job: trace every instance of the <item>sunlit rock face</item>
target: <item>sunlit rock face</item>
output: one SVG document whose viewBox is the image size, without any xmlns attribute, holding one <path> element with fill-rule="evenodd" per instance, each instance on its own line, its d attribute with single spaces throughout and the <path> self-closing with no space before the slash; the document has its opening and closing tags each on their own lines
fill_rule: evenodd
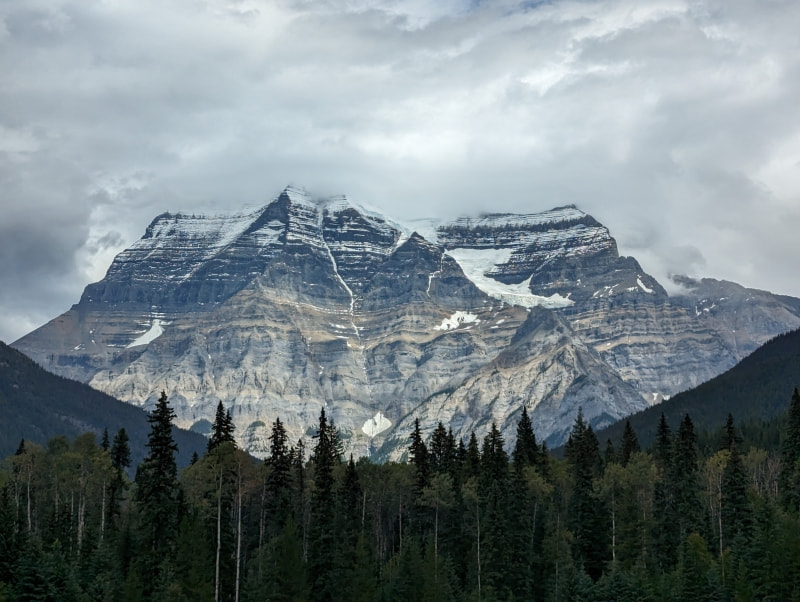
<svg viewBox="0 0 800 602">
<path fill-rule="evenodd" d="M 158 215 L 140 240 L 117 256 L 103 280 L 87 287 L 78 305 L 14 343 L 50 371 L 80 380 L 131 403 L 150 408 L 162 390 L 168 393 L 180 426 L 206 429 L 220 400 L 232 412 L 240 444 L 257 455 L 267 454 L 270 426 L 279 416 L 293 440 L 311 436 L 322 406 L 341 430 L 346 451 L 385 459 L 402 457 L 415 417 L 428 433 L 441 421 L 464 439 L 473 429 L 480 438 L 495 421 L 510 445 L 522 407 L 527 406 L 538 436 L 553 445 L 563 442 L 580 406 L 592 425 L 602 426 L 722 372 L 767 339 L 800 324 L 800 300 L 713 281 L 681 280 L 686 294 L 673 298 L 630 257 L 621 257 L 607 228 L 573 206 L 529 215 L 494 214 L 442 224 L 427 220 L 405 227 L 341 198 L 313 199 L 300 189 L 287 188 L 271 204 L 250 213 L 214 217 L 173 214 Z"/>
</svg>

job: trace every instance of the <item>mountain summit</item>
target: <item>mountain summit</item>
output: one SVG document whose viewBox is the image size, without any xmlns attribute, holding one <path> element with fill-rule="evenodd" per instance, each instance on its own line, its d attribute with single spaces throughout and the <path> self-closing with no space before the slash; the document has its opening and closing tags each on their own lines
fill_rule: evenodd
<svg viewBox="0 0 800 602">
<path fill-rule="evenodd" d="M 303 189 L 288 187 L 265 207 L 249 213 L 212 217 L 165 213 L 155 218 L 141 239 L 117 256 L 102 281 L 87 286 L 78 305 L 13 344 L 52 372 L 76 379 L 133 404 L 149 408 L 164 389 L 175 407 L 178 425 L 201 431 L 209 427 L 219 400 L 232 412 L 240 444 L 256 454 L 266 454 L 270 424 L 279 416 L 294 440 L 308 435 L 322 405 L 341 431 L 345 444 L 353 453 L 395 457 L 404 451 L 414 418 L 431 431 L 440 420 L 458 437 L 482 433 L 495 421 L 508 441 L 513 440 L 519 412 L 527 406 L 538 436 L 553 444 L 562 443 L 580 405 L 589 422 L 598 428 L 723 372 L 770 337 L 800 325 L 800 300 L 709 280 L 687 282 L 687 295 L 672 297 L 631 257 L 621 257 L 607 228 L 572 205 L 532 214 L 491 214 L 439 224 L 426 220 L 403 226 L 341 198 L 313 199 Z"/>
</svg>

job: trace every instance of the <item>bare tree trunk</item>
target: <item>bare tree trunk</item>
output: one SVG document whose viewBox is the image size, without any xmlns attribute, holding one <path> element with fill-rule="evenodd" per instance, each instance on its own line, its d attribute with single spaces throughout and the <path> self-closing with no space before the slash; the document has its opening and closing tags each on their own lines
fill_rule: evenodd
<svg viewBox="0 0 800 602">
<path fill-rule="evenodd" d="M 479 504 L 476 499 L 476 508 L 477 530 L 477 576 L 478 594 L 478 598 L 479 602 L 481 598 L 481 570 L 480 547 L 481 536 L 480 527 L 480 517 Z"/>
<path fill-rule="evenodd" d="M 435 508 L 435 528 L 434 553 L 435 551 L 434 560 L 434 570 L 435 582 L 438 582 L 438 513 L 438 502 Z"/>
<path fill-rule="evenodd" d="M 221 464 L 220 467 L 218 493 L 217 524 L 217 534 L 215 566 L 215 601 L 219 602 L 220 598 L 220 567 L 221 545 L 221 518 L 222 506 L 221 502 L 222 494 L 222 481 L 223 469 Z"/>
<path fill-rule="evenodd" d="M 612 561 L 616 561 L 616 515 L 615 496 L 615 492 L 612 486 L 612 510 L 611 514 L 612 524 Z"/>
<path fill-rule="evenodd" d="M 365 519 L 366 497 L 366 490 L 363 492 L 362 507 L 361 526 L 363 531 L 363 528 L 365 523 Z"/>
<path fill-rule="evenodd" d="M 242 494 L 241 471 L 241 466 L 239 463 L 238 468 L 237 491 L 238 496 L 237 505 L 237 539 L 236 562 L 235 602 L 239 602 L 240 571 L 241 567 L 241 556 L 242 514 Z"/>
<path fill-rule="evenodd" d="M 31 482 L 32 468 L 29 468 L 28 476 L 27 481 L 27 525 L 29 533 L 32 529 L 31 506 L 31 491 L 30 493 L 31 486 Z"/>
<path fill-rule="evenodd" d="M 559 598 L 559 578 L 560 556 L 560 519 L 561 515 L 560 510 L 557 514 L 556 543 L 557 548 L 556 548 L 555 579 L 555 590 L 556 600 L 560 599 Z"/>
<path fill-rule="evenodd" d="M 84 531 L 85 515 L 85 507 L 86 503 L 84 491 L 82 489 L 79 493 L 77 525 L 77 547 L 79 551 L 81 549 L 83 532 Z"/>
<path fill-rule="evenodd" d="M 102 489 L 101 517 L 100 518 L 100 541 L 102 542 L 104 538 L 105 521 L 106 509 L 105 511 L 106 499 L 106 479 L 104 478 Z"/>
<path fill-rule="evenodd" d="M 400 502 L 399 507 L 398 513 L 399 519 L 399 552 L 402 553 L 402 543 L 403 539 L 402 534 L 402 502 Z"/>
</svg>

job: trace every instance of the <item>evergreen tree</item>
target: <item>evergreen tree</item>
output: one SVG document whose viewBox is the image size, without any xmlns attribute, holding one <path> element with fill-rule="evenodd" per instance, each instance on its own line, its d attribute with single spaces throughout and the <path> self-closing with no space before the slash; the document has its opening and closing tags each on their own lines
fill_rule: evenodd
<svg viewBox="0 0 800 602">
<path fill-rule="evenodd" d="M 211 452 L 218 446 L 224 442 L 229 442 L 235 445 L 234 432 L 234 425 L 229 411 L 226 412 L 221 401 L 218 404 L 213 425 L 212 426 L 212 432 L 207 445 L 207 452 Z"/>
<path fill-rule="evenodd" d="M 727 422 L 725 444 L 730 445 L 728 449 L 730 453 L 722 475 L 722 484 L 721 517 L 724 528 L 724 541 L 726 545 L 730 544 L 738 537 L 748 536 L 751 516 L 747 494 L 747 476 L 739 449 L 738 439 L 732 417 L 729 413 Z"/>
<path fill-rule="evenodd" d="M 277 535 L 283 528 L 284 524 L 291 514 L 291 458 L 287 443 L 288 437 L 285 429 L 280 419 L 276 418 L 269 438 L 270 442 L 270 455 L 267 462 L 269 470 L 266 482 L 266 515 L 269 526 L 267 530 L 269 537 Z"/>
<path fill-rule="evenodd" d="M 302 439 L 299 439 L 296 445 L 290 450 L 291 466 L 291 486 L 293 505 L 294 524 L 302 527 L 303 542 L 306 539 L 305 532 L 308 521 L 308 513 L 309 509 L 307 503 L 305 457 L 305 445 Z"/>
<path fill-rule="evenodd" d="M 128 481 L 125 475 L 125 471 L 131 464 L 131 454 L 129 444 L 129 438 L 124 428 L 121 428 L 115 436 L 110 450 L 111 462 L 113 470 L 113 474 L 109 490 L 109 502 L 107 512 L 108 521 L 110 526 L 114 526 L 120 515 L 120 507 L 123 494 L 128 485 Z"/>
<path fill-rule="evenodd" d="M 440 420 L 432 435 L 429 453 L 429 468 L 431 474 L 451 471 L 455 453 L 454 442 Z"/>
<path fill-rule="evenodd" d="M 703 533 L 703 506 L 700 494 L 701 491 L 699 477 L 698 452 L 693 423 L 689 415 L 685 414 L 682 420 L 676 437 L 670 474 L 669 483 L 674 493 L 678 532 L 678 541 L 684 541 L 691 532 Z"/>
<path fill-rule="evenodd" d="M 145 595 L 153 596 L 157 589 L 164 586 L 174 549 L 181 510 L 181 490 L 178 482 L 175 456 L 177 449 L 172 433 L 175 412 L 168 404 L 166 393 L 162 392 L 155 408 L 148 418 L 151 428 L 147 445 L 149 452 L 137 469 L 135 501 L 139 510 L 140 533 L 142 550 L 138 557 L 142 564 L 140 574 L 144 584 Z"/>
<path fill-rule="evenodd" d="M 601 475 L 602 467 L 598 441 L 591 427 L 584 422 L 582 408 L 580 408 L 566 445 L 566 456 L 573 478 L 572 496 L 570 498 L 570 509 L 569 524 L 575 537 L 574 548 L 576 559 L 582 564 L 587 574 L 595 581 L 599 579 L 608 556 L 607 552 L 608 544 L 607 513 L 601 500 L 594 495 L 593 481 Z"/>
<path fill-rule="evenodd" d="M 609 437 L 606 442 L 606 446 L 603 458 L 606 466 L 613 463 L 618 463 L 619 459 L 616 450 L 612 441 Z"/>
<path fill-rule="evenodd" d="M 308 553 L 311 590 L 315 600 L 326 601 L 335 599 L 335 570 L 334 511 L 335 507 L 333 470 L 336 462 L 336 451 L 330 427 L 323 407 L 320 414 L 315 446 L 312 458 L 314 473 L 314 486 L 311 499 L 310 532 Z"/>
<path fill-rule="evenodd" d="M 129 443 L 129 437 L 124 427 L 116 433 L 111 449 L 111 459 L 112 465 L 117 471 L 124 472 L 131 464 L 131 453 Z"/>
<path fill-rule="evenodd" d="M 719 450 L 732 450 L 736 444 L 740 443 L 740 439 L 737 435 L 732 414 L 728 413 L 725 426 L 722 432 L 719 448 Z"/>
<path fill-rule="evenodd" d="M 104 451 L 108 451 L 110 446 L 110 444 L 108 432 L 107 428 L 104 428 L 101 443 L 101 447 Z"/>
<path fill-rule="evenodd" d="M 419 496 L 424 488 L 428 485 L 430 474 L 430 464 L 428 450 L 422 438 L 418 417 L 414 422 L 414 429 L 410 437 L 409 456 L 411 462 L 415 469 L 414 488 L 415 497 Z"/>
<path fill-rule="evenodd" d="M 781 449 L 781 470 L 779 478 L 779 490 L 782 503 L 784 507 L 796 512 L 800 509 L 800 391 L 795 386 L 790 403 Z"/>
<path fill-rule="evenodd" d="M 529 416 L 525 405 L 523 405 L 522 412 L 517 427 L 516 435 L 517 437 L 512 456 L 515 468 L 519 470 L 526 466 L 533 466 L 537 464 L 538 460 L 539 449 Z"/>
<path fill-rule="evenodd" d="M 504 440 L 496 424 L 492 423 L 490 430 L 484 439 L 481 456 L 480 493 L 483 503 L 483 513 L 484 519 L 482 550 L 483 573 L 486 585 L 499 594 L 506 591 L 508 585 L 505 574 L 511 556 L 508 543 L 509 519 L 508 495 L 509 467 L 508 457 L 504 449 Z"/>
<path fill-rule="evenodd" d="M 631 425 L 629 420 L 626 420 L 625 426 L 622 439 L 621 462 L 622 466 L 626 466 L 634 453 L 641 451 L 637 436 Z"/>
<path fill-rule="evenodd" d="M 464 467 L 466 480 L 471 477 L 478 477 L 480 469 L 480 452 L 475 432 L 471 431 L 466 450 Z"/>
<path fill-rule="evenodd" d="M 662 411 L 660 418 L 652 451 L 655 468 L 655 478 L 653 500 L 654 522 L 652 536 L 656 566 L 663 572 L 670 570 L 675 564 L 678 558 L 677 554 L 680 538 L 676 503 L 673 479 L 675 475 L 673 468 L 674 445 L 671 430 Z"/>
<path fill-rule="evenodd" d="M 0 583 L 11 585 L 14 579 L 14 565 L 19 553 L 18 545 L 19 539 L 17 531 L 17 523 L 15 510 L 13 506 L 8 484 L 4 484 L 0 489 Z"/>
</svg>

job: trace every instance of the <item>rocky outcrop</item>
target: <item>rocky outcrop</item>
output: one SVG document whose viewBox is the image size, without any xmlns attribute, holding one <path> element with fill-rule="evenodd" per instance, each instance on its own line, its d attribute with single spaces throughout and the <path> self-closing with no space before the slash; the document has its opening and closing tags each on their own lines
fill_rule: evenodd
<svg viewBox="0 0 800 602">
<path fill-rule="evenodd" d="M 590 423 L 600 427 L 727 369 L 748 350 L 777 332 L 800 325 L 800 300 L 753 292 L 727 283 L 685 281 L 686 296 L 672 297 L 631 258 L 621 257 L 607 228 L 573 206 L 531 215 L 494 215 L 460 220 L 418 233 L 340 198 L 312 199 L 300 189 L 287 188 L 269 205 L 253 212 L 220 218 L 167 213 L 156 218 L 139 241 L 117 256 L 103 280 L 87 287 L 78 305 L 13 344 L 49 370 L 80 380 L 135 405 L 150 407 L 163 389 L 169 394 L 179 425 L 207 431 L 219 400 L 232 411 L 240 443 L 255 454 L 266 454 L 270 424 L 279 416 L 293 439 L 308 436 L 322 405 L 337 424 L 349 451 L 393 459 L 403 454 L 414 418 L 431 430 L 440 419 L 462 438 L 474 429 L 480 437 L 495 421 L 511 443 L 522 406 L 528 407 L 538 436 L 554 444 L 562 443 L 580 405 Z"/>
</svg>

